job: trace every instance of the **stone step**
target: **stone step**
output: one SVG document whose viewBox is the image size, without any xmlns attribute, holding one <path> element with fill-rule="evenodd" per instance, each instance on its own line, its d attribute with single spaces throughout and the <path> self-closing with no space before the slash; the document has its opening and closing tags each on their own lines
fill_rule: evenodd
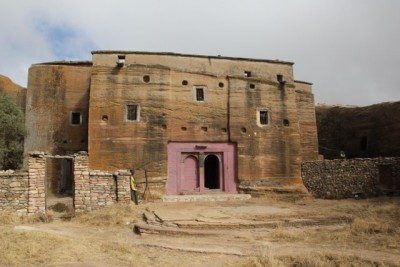
<svg viewBox="0 0 400 267">
<path fill-rule="evenodd" d="M 205 235 L 213 235 L 224 234 L 225 231 L 233 230 L 260 229 L 275 229 L 279 227 L 285 228 L 288 227 L 293 227 L 297 228 L 302 227 L 308 227 L 323 226 L 349 224 L 353 219 L 349 216 L 333 216 L 331 217 L 312 217 L 305 219 L 283 219 L 279 220 L 275 219 L 263 221 L 244 221 L 240 222 L 236 221 L 215 223 L 196 221 L 190 221 L 168 222 L 156 224 L 151 223 L 139 222 L 134 225 L 134 232 L 138 234 L 149 234 L 172 235 L 192 235 L 196 236 Z"/>
<path fill-rule="evenodd" d="M 163 196 L 163 202 L 205 202 L 226 201 L 242 201 L 251 199 L 251 195 L 249 194 L 224 194 L 220 193 L 222 194 L 203 194 L 181 195 L 173 195 Z"/>
</svg>

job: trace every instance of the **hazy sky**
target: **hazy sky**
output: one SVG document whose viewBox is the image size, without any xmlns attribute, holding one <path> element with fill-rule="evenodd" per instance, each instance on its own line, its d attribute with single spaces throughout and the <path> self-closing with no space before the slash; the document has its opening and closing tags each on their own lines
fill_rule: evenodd
<svg viewBox="0 0 400 267">
<path fill-rule="evenodd" d="M 195 0 L 39 0 L 13 0 L 4 2 L 0 10 L 0 73 L 9 77 L 21 85 L 26 86 L 29 66 L 34 63 L 61 60 L 91 60 L 91 50 L 120 50 L 168 52 L 284 60 L 294 62 L 295 79 L 312 82 L 317 103 L 366 105 L 386 101 L 400 101 L 399 79 L 400 75 L 400 0 Z"/>
</svg>

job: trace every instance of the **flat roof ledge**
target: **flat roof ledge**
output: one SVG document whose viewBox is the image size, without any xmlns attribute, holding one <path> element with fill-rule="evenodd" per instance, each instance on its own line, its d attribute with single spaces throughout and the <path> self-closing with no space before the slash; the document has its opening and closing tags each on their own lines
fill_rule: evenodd
<svg viewBox="0 0 400 267">
<path fill-rule="evenodd" d="M 182 57 L 188 57 L 203 58 L 214 59 L 235 60 L 245 61 L 262 62 L 278 64 L 294 65 L 294 63 L 285 61 L 275 60 L 259 59 L 247 58 L 237 57 L 215 56 L 196 55 L 190 54 L 185 54 L 169 52 L 154 52 L 138 51 L 134 51 L 112 50 L 99 50 L 97 51 L 91 51 L 92 55 L 97 54 L 123 54 L 128 55 L 126 54 L 148 55 L 158 55 Z"/>
</svg>

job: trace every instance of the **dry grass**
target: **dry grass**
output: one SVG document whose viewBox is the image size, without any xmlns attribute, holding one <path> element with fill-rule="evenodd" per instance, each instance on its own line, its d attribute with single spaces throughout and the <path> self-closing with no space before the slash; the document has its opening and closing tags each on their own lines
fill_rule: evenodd
<svg viewBox="0 0 400 267">
<path fill-rule="evenodd" d="M 104 226 L 108 227 L 113 226 L 123 226 L 130 225 L 136 222 L 141 215 L 143 210 L 141 206 L 138 206 L 132 203 L 124 204 L 118 203 L 108 207 L 92 212 L 79 215 L 72 219 L 72 222 L 79 223 L 87 225 L 96 226 Z"/>
<path fill-rule="evenodd" d="M 0 211 L 0 226 L 8 225 L 23 224 L 35 223 L 44 221 L 46 216 L 42 214 L 28 215 L 19 215 L 12 211 Z"/>
<path fill-rule="evenodd" d="M 193 262 L 202 262 L 209 266 L 215 257 L 220 257 L 219 263 L 233 257 L 225 255 L 196 254 L 148 247 L 135 246 L 124 234 L 130 231 L 119 227 L 132 228 L 132 224 L 139 219 L 146 205 L 122 204 L 117 204 L 110 207 L 89 213 L 76 216 L 69 222 L 56 222 L 58 229 L 63 229 L 64 225 L 70 224 L 72 230 L 88 234 L 80 236 L 73 231 L 73 235 L 63 235 L 47 232 L 14 230 L 14 225 L 19 224 L 43 222 L 45 216 L 20 216 L 10 212 L 0 212 L 0 266 L 34 266 L 53 265 L 68 266 L 72 265 L 85 266 L 89 263 L 94 266 L 189 266 Z M 321 215 L 328 215 L 332 212 L 351 215 L 353 219 L 351 223 L 345 223 L 337 226 L 307 227 L 298 228 L 286 227 L 284 223 L 278 223 L 276 229 L 261 237 L 264 240 L 288 244 L 292 243 L 314 253 L 306 254 L 294 253 L 276 254 L 270 251 L 259 253 L 239 266 L 259 267 L 264 266 L 393 266 L 385 262 L 381 255 L 380 260 L 372 261 L 362 258 L 362 253 L 353 253 L 361 257 L 354 256 L 350 253 L 343 253 L 343 251 L 372 251 L 379 252 L 383 255 L 397 254 L 400 249 L 400 230 L 398 226 L 400 219 L 400 199 L 375 199 L 356 201 L 331 201 L 297 200 L 293 204 L 299 209 L 298 203 L 305 203 L 306 207 L 313 209 L 321 209 Z M 51 218 L 51 212 L 68 212 L 64 206 L 58 205 L 49 213 Z M 326 246 L 323 251 L 317 248 L 322 245 Z M 219 266 L 228 266 L 229 264 L 219 264 Z M 280 205 L 280 200 L 276 199 L 276 203 Z M 288 201 L 281 205 L 290 205 Z M 49 224 L 51 229 L 54 224 Z"/>
<path fill-rule="evenodd" d="M 275 256 L 272 252 L 266 252 L 254 257 L 247 261 L 237 266 L 238 267 L 338 267 L 336 266 L 345 267 L 365 267 L 369 266 L 373 267 L 384 266 L 392 267 L 397 266 L 392 264 L 379 261 L 372 261 L 366 260 L 355 256 L 331 255 L 333 254 L 314 253 L 302 256 L 280 257 Z"/>
<path fill-rule="evenodd" d="M 0 233 L 2 241 L 0 244 L 0 266 L 42 266 L 59 260 L 64 261 L 79 261 L 79 255 L 80 251 L 84 251 L 85 247 L 75 243 L 68 239 L 49 235 L 49 234 L 41 232 L 31 232 L 19 231 L 8 228 L 0 228 Z"/>
<path fill-rule="evenodd" d="M 286 228 L 281 225 L 283 224 L 278 224 L 276 228 L 268 237 L 271 241 L 278 242 L 297 242 L 309 244 L 319 244 L 335 246 L 339 246 L 343 248 L 356 248 L 369 250 L 393 252 L 400 250 L 400 227 L 397 226 L 400 219 L 400 199 L 373 199 L 362 202 L 356 201 L 354 202 L 344 201 L 335 208 L 343 213 L 352 215 L 353 219 L 351 223 L 339 225 L 331 227 L 313 227 L 300 229 Z"/>
</svg>

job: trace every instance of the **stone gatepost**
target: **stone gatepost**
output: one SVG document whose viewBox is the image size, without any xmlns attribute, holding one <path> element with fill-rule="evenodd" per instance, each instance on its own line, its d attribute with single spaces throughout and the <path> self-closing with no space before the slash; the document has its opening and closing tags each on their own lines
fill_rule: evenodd
<svg viewBox="0 0 400 267">
<path fill-rule="evenodd" d="M 74 204 L 75 212 L 79 213 L 80 212 L 91 211 L 90 182 L 88 164 L 88 154 L 85 152 L 80 152 L 74 155 Z"/>
<path fill-rule="evenodd" d="M 120 202 L 128 203 L 131 201 L 130 190 L 130 171 L 128 170 L 121 170 L 117 172 L 117 182 L 116 180 L 117 186 L 117 201 Z"/>
<path fill-rule="evenodd" d="M 29 154 L 28 165 L 28 173 L 29 177 L 28 188 L 28 214 L 35 213 L 46 212 L 46 157 L 45 153 L 41 152 L 32 152 Z"/>
</svg>

